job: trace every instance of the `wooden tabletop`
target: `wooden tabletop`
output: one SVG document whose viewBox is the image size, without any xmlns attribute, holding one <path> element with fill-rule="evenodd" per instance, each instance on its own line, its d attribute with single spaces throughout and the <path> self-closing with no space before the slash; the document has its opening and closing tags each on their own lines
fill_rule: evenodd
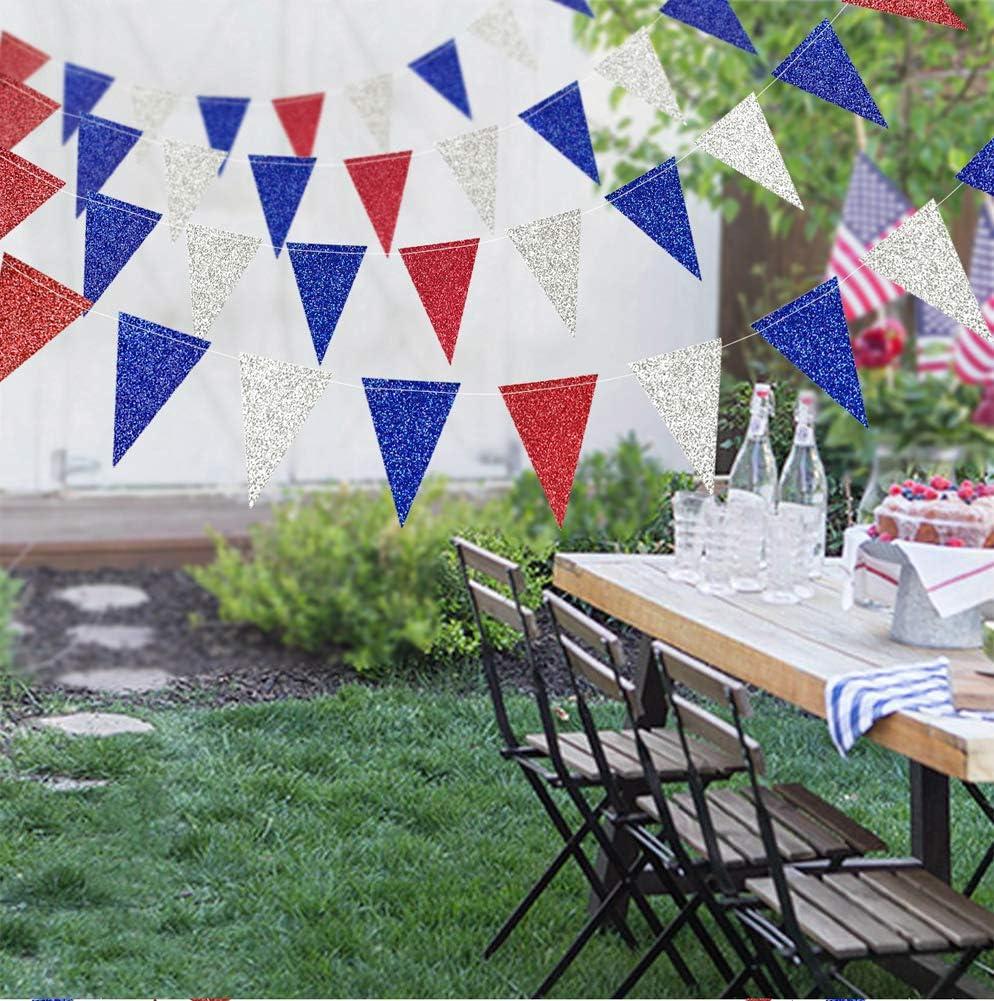
<svg viewBox="0 0 994 1001">
<path fill-rule="evenodd" d="M 977 667 L 992 668 L 981 650 L 936 651 L 902 645 L 889 639 L 890 610 L 841 609 L 840 597 L 843 575 L 837 561 L 827 560 L 826 576 L 816 584 L 816 596 L 797 605 L 781 606 L 766 603 L 756 594 L 735 594 L 729 597 L 705 596 L 689 585 L 670 580 L 666 574 L 673 557 L 606 554 L 562 554 L 555 559 L 554 583 L 559 588 L 651 636 L 656 637 L 786 701 L 823 717 L 825 680 L 847 672 L 925 660 L 944 652 L 956 673 L 971 672 Z M 877 722 L 867 737 L 941 773 L 977 782 L 994 782 L 994 724 L 972 719 L 930 717 L 916 713 L 898 713 Z"/>
</svg>

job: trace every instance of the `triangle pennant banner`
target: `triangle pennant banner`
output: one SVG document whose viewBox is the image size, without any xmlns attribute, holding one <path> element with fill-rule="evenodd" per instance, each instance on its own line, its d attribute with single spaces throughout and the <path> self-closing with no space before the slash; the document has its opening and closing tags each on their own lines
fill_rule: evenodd
<svg viewBox="0 0 994 1001">
<path fill-rule="evenodd" d="M 955 176 L 964 183 L 994 196 L 994 139 L 991 139 Z"/>
<path fill-rule="evenodd" d="M 609 202 L 698 279 L 701 277 L 694 242 L 675 158 L 670 159 L 605 196 Z"/>
<path fill-rule="evenodd" d="M 249 507 L 253 506 L 275 470 L 289 449 L 300 429 L 332 379 L 332 374 L 257 355 L 242 352 L 239 357 L 243 424 L 247 469 Z"/>
<path fill-rule="evenodd" d="M 131 93 L 132 104 L 136 122 L 142 131 L 154 133 L 163 125 L 176 106 L 178 99 L 178 94 L 170 91 L 133 85 Z"/>
<path fill-rule="evenodd" d="M 261 243 L 259 237 L 242 235 L 204 226 L 189 225 L 187 229 L 188 265 L 191 290 L 191 301 L 195 333 L 204 338 L 251 261 L 255 257 Z"/>
<path fill-rule="evenodd" d="M 772 76 L 886 128 L 887 124 L 845 49 L 827 18 L 814 28 L 809 34 L 772 72 Z"/>
<path fill-rule="evenodd" d="M 721 369 L 721 340 L 715 339 L 630 363 L 630 367 L 671 434 L 681 447 L 696 474 L 709 493 L 713 493 L 716 461 Z"/>
<path fill-rule="evenodd" d="M 576 333 L 578 288 L 580 263 L 581 212 L 577 209 L 568 212 L 540 219 L 507 230 L 507 235 L 524 260 L 532 274 L 555 307 L 560 317 L 572 334 Z"/>
<path fill-rule="evenodd" d="M 669 80 L 660 62 L 652 43 L 649 28 L 643 26 L 595 67 L 597 73 L 612 83 L 639 97 L 653 108 L 681 122 L 685 121 Z"/>
<path fill-rule="evenodd" d="M 63 187 L 65 182 L 10 151 L 6 149 L 0 149 L 0 238 L 4 237 Z"/>
<path fill-rule="evenodd" d="M 414 72 L 467 117 L 472 117 L 455 40 L 451 39 L 408 64 Z"/>
<path fill-rule="evenodd" d="M 557 522 L 561 528 L 565 518 L 597 380 L 596 374 L 536 382 L 499 386 L 502 396 Z"/>
<path fill-rule="evenodd" d="M 660 9 L 662 13 L 754 55 L 757 51 L 728 0 L 667 0 Z"/>
<path fill-rule="evenodd" d="M 863 7 L 962 30 L 968 26 L 958 17 L 945 0 L 845 0 L 845 2 Z"/>
<path fill-rule="evenodd" d="M 63 143 L 67 142 L 82 124 L 82 117 L 89 113 L 114 81 L 114 77 L 67 62 L 64 69 L 63 123 L 62 136 Z"/>
<path fill-rule="evenodd" d="M 349 174 L 385 254 L 389 255 L 408 173 L 412 150 L 348 159 L 344 161 Z"/>
<path fill-rule="evenodd" d="M 167 216 L 170 238 L 174 241 L 182 234 L 212 180 L 217 177 L 219 169 L 225 158 L 224 152 L 212 148 L 182 143 L 172 139 L 165 139 L 163 145 L 166 185 Z"/>
<path fill-rule="evenodd" d="M 119 316 L 114 424 L 113 465 L 117 464 L 157 414 L 208 349 L 210 344 L 206 341 L 122 312 Z"/>
<path fill-rule="evenodd" d="M 159 213 L 100 194 L 93 194 L 88 200 L 86 214 L 84 264 L 84 295 L 92 302 L 96 302 L 151 232 L 162 217 Z"/>
<path fill-rule="evenodd" d="M 810 379 L 866 427 L 868 423 L 840 294 L 838 278 L 833 277 L 752 324 L 752 328 Z"/>
<path fill-rule="evenodd" d="M 4 253 L 0 270 L 0 380 L 3 380 L 90 308 L 92 304 L 79 294 L 9 254 Z"/>
<path fill-rule="evenodd" d="M 275 254 L 278 258 L 315 164 L 316 158 L 250 155 L 249 160 Z"/>
<path fill-rule="evenodd" d="M 0 73 L 17 82 L 23 82 L 49 60 L 49 55 L 4 30 L 0 35 Z"/>
<path fill-rule="evenodd" d="M 323 92 L 297 96 L 272 99 L 272 103 L 289 140 L 296 157 L 310 157 L 313 151 L 318 126 L 325 96 Z"/>
<path fill-rule="evenodd" d="M 318 362 L 322 362 L 341 315 L 367 248 L 363 246 L 329 245 L 298 243 L 288 243 L 287 247 Z"/>
<path fill-rule="evenodd" d="M 447 359 L 451 364 L 458 337 L 479 243 L 479 237 L 460 241 L 402 248 L 400 253 Z"/>
<path fill-rule="evenodd" d="M 495 226 L 498 141 L 498 126 L 493 126 L 437 142 L 436 148 L 489 230 L 493 233 Z"/>
<path fill-rule="evenodd" d="M 362 382 L 398 518 L 401 525 L 405 523 L 459 390 L 460 383 L 363 378 Z"/>
<path fill-rule="evenodd" d="M 573 82 L 532 107 L 518 114 L 520 118 L 596 183 L 601 183 L 593 150 L 587 121 L 578 82 Z"/>
<path fill-rule="evenodd" d="M 23 83 L 9 77 L 0 75 L 0 148 L 11 149 L 53 114 L 59 107 L 58 103 Z"/>
<path fill-rule="evenodd" d="M 591 9 L 587 0 L 554 0 L 554 1 L 567 8 L 588 17 L 593 18 L 595 13 Z"/>
<path fill-rule="evenodd" d="M 393 80 L 391 74 L 383 74 L 346 87 L 347 96 L 362 118 L 367 128 L 381 147 L 389 146 L 389 142 L 393 96 Z"/>
<path fill-rule="evenodd" d="M 143 134 L 139 130 L 87 114 L 80 118 L 77 152 L 77 170 L 76 215 L 80 215 L 86 209 L 88 198 L 98 192 Z"/>
<path fill-rule="evenodd" d="M 215 149 L 222 151 L 225 155 L 217 172 L 222 173 L 234 143 L 250 102 L 250 98 L 198 96 L 197 100 L 210 145 Z"/>
<path fill-rule="evenodd" d="M 797 192 L 755 93 L 753 93 L 704 132 L 697 141 L 697 147 L 802 210 L 803 204 Z"/>
<path fill-rule="evenodd" d="M 900 286 L 908 293 L 915 296 L 961 323 L 969 329 L 990 338 L 987 325 L 934 198 L 917 211 L 873 248 L 863 259 L 863 266 Z"/>
<path fill-rule="evenodd" d="M 531 69 L 537 68 L 537 62 L 512 7 L 504 0 L 499 0 L 468 26 L 468 31 L 501 51 L 510 58 Z"/>
</svg>

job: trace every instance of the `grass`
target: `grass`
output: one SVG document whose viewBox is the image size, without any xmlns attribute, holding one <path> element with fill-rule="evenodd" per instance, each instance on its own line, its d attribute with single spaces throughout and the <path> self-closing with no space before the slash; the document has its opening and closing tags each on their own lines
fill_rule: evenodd
<svg viewBox="0 0 994 1001">
<path fill-rule="evenodd" d="M 569 869 L 492 961 L 479 958 L 484 944 L 550 856 L 555 838 L 516 768 L 497 759 L 490 708 L 484 696 L 352 686 L 329 698 L 214 710 L 178 710 L 154 714 L 155 734 L 95 740 L 29 732 L 15 738 L 0 769 L 0 983 L 9 996 L 353 996 L 510 996 L 530 993 L 579 927 L 585 897 L 580 879 Z M 762 699 L 751 729 L 767 748 L 771 776 L 804 781 L 882 834 L 896 854 L 907 850 L 907 776 L 902 760 L 865 741 L 845 763 L 832 750 L 823 724 Z M 557 990 L 561 996 L 607 996 L 631 963 L 631 955 L 610 935 L 597 936 Z M 956 874 L 960 883 L 992 835 L 971 804 L 956 796 Z M 110 779 L 108 787 L 59 794 L 23 777 L 44 774 Z M 640 985 L 643 996 L 681 996 L 687 992 L 662 961 Z M 854 972 L 877 996 L 902 997 L 908 990 L 874 968 Z M 530 726 L 528 701 L 519 697 L 511 706 L 521 726 Z M 717 982 L 704 978 L 701 996 L 716 996 Z"/>
</svg>

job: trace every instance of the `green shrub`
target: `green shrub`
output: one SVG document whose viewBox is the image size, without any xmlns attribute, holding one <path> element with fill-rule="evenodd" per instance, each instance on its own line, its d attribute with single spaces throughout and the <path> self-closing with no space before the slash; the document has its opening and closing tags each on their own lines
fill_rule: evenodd
<svg viewBox="0 0 994 1001">
<path fill-rule="evenodd" d="M 0 671 L 5 672 L 9 671 L 12 665 L 14 635 L 12 629 L 12 618 L 21 584 L 15 579 L 0 571 Z"/>
</svg>

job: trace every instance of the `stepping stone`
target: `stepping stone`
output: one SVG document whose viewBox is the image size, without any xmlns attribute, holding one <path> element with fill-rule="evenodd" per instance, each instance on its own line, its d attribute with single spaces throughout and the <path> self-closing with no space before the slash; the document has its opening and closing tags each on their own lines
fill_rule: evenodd
<svg viewBox="0 0 994 1001">
<path fill-rule="evenodd" d="M 152 691 L 166 687 L 174 677 L 170 674 L 157 668 L 102 668 L 93 670 L 78 670 L 67 672 L 56 679 L 56 683 L 66 687 L 113 693 L 144 692 Z"/>
<path fill-rule="evenodd" d="M 148 595 L 140 588 L 123 585 L 109 584 L 91 584 L 71 587 L 56 592 L 55 597 L 71 604 L 81 611 L 99 613 L 111 610 L 137 607 L 149 601 Z"/>
<path fill-rule="evenodd" d="M 146 733 L 153 732 L 155 728 L 147 722 L 122 714 L 82 712 L 67 715 L 44 717 L 33 721 L 33 725 L 54 729 L 72 735 L 101 737 L 127 733 Z"/>
<path fill-rule="evenodd" d="M 111 650 L 135 650 L 143 648 L 149 644 L 155 632 L 151 627 L 92 624 L 84 624 L 72 627 L 66 631 L 73 641 L 80 644 L 94 645 Z"/>
<path fill-rule="evenodd" d="M 66 776 L 47 776 L 40 780 L 41 784 L 52 791 L 59 792 L 69 792 L 84 791 L 89 789 L 103 787 L 109 785 L 109 780 L 87 779 L 77 779 Z"/>
<path fill-rule="evenodd" d="M 11 634 L 18 637 L 28 635 L 33 632 L 33 628 L 16 620 L 12 620 L 9 624 L 9 630 Z"/>
</svg>

